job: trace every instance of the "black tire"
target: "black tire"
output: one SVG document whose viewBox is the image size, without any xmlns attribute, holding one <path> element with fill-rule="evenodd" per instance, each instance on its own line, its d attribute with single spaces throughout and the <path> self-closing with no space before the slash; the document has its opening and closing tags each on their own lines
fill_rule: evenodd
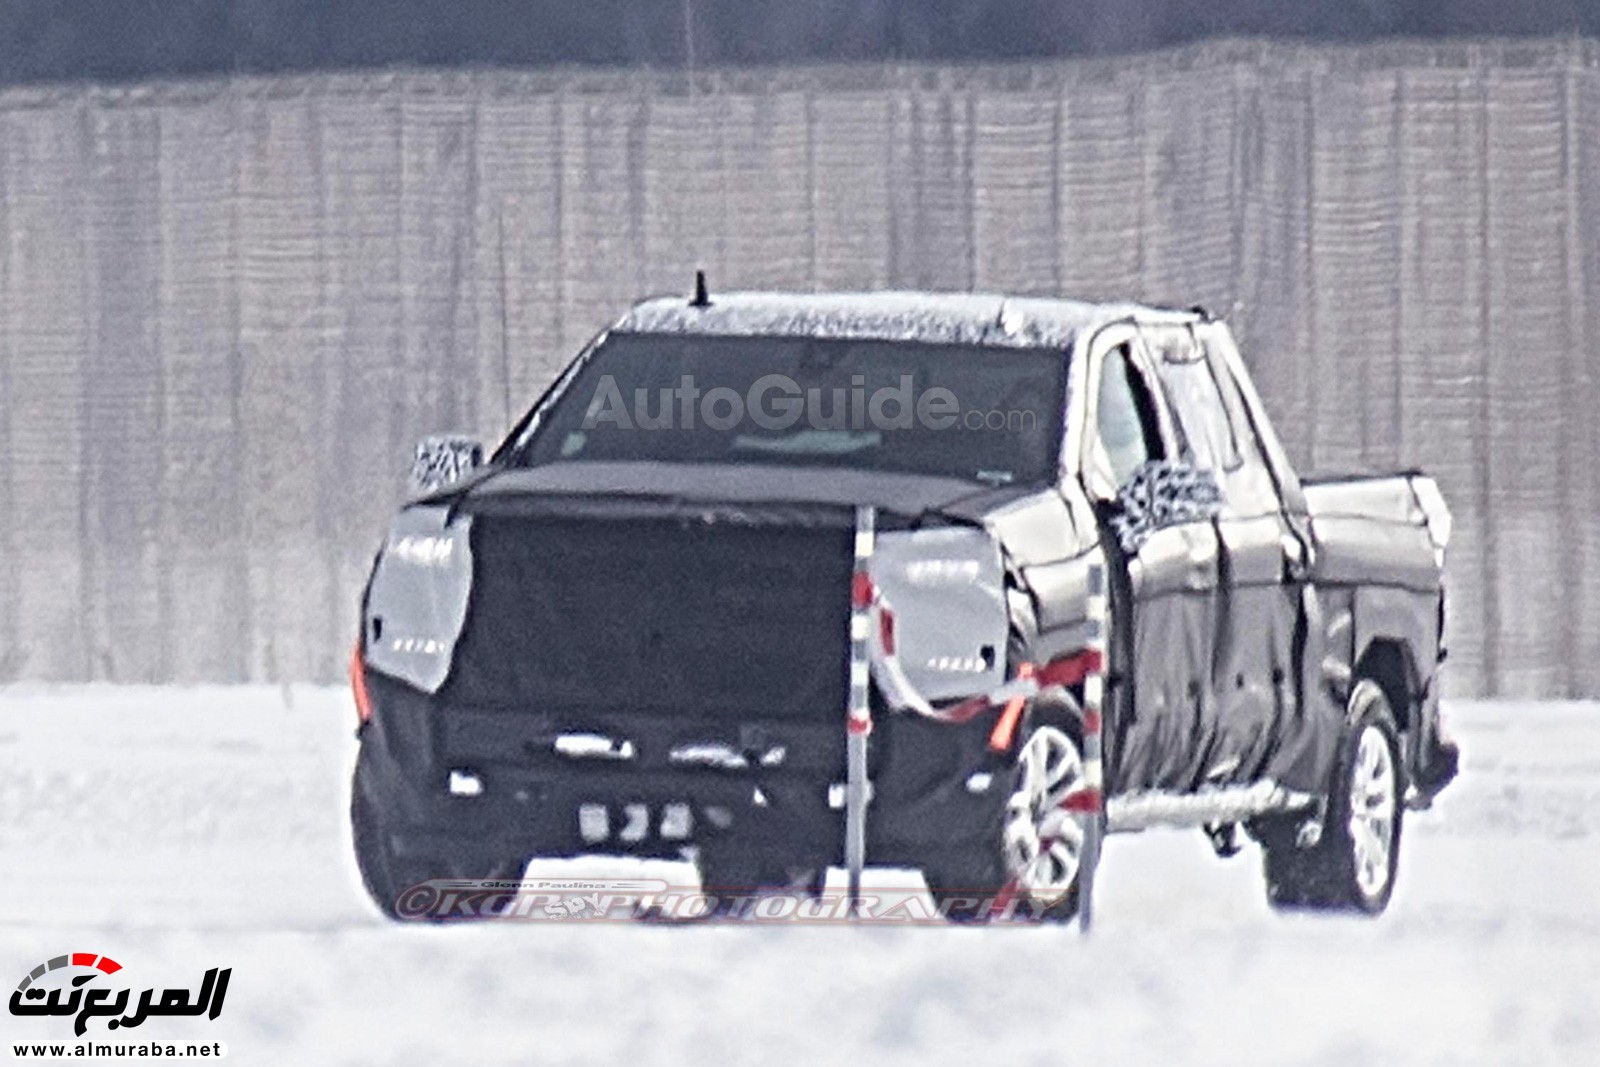
<svg viewBox="0 0 1600 1067">
<path fill-rule="evenodd" d="M 399 896 L 406 886 L 416 884 L 416 880 L 406 880 L 405 885 L 396 884 L 402 879 L 396 877 L 397 859 L 386 843 L 384 834 L 371 810 L 371 805 L 357 783 L 352 791 L 350 813 L 355 858 L 363 885 L 373 903 L 389 919 L 399 919 Z"/>
<path fill-rule="evenodd" d="M 702 890 L 712 903 L 708 918 L 740 918 L 749 911 L 755 897 L 771 892 L 800 892 L 813 899 L 821 897 L 826 877 L 826 867 L 795 867 L 770 854 L 729 843 L 703 846 L 696 861 L 701 876 Z"/>
<path fill-rule="evenodd" d="M 1076 916 L 1078 907 L 1078 885 L 1074 884 L 1067 895 L 1054 903 L 1042 904 L 1010 894 L 1005 887 L 1008 879 L 998 872 L 999 863 L 969 864 L 967 874 L 960 874 L 956 865 L 933 867 L 923 872 L 929 893 L 940 915 L 948 922 L 959 925 L 982 924 L 1004 917 L 1026 921 L 1067 923 Z"/>
<path fill-rule="evenodd" d="M 1276 909 L 1356 913 L 1375 916 L 1385 911 L 1391 897 L 1398 867 L 1404 812 L 1404 784 L 1398 732 L 1389 700 L 1380 686 L 1372 679 L 1360 679 L 1352 690 L 1321 836 L 1312 847 L 1299 847 L 1290 823 L 1268 824 L 1262 836 L 1268 901 Z"/>
<path fill-rule="evenodd" d="M 447 917 L 426 914 L 430 900 L 425 889 L 418 896 L 407 891 L 433 879 L 459 879 L 519 881 L 525 864 L 520 860 L 485 861 L 471 862 L 460 858 L 431 860 L 400 856 L 395 852 L 379 817 L 362 787 L 359 769 L 352 790 L 350 812 L 355 858 L 363 885 L 375 906 L 385 917 L 395 920 L 441 920 Z M 457 913 L 456 919 L 467 917 Z"/>
<path fill-rule="evenodd" d="M 945 853 L 924 863 L 923 876 L 940 915 L 952 923 L 982 923 L 1004 917 L 1037 922 L 1066 922 L 1076 916 L 1078 910 L 1083 838 L 1078 835 L 1074 853 L 1070 838 L 1063 838 L 1046 852 L 1073 852 L 1077 861 L 1069 872 L 1065 861 L 1050 859 L 1051 883 L 1067 882 L 1066 888 L 1036 896 L 1020 889 L 1018 876 L 1025 865 L 1021 858 L 1030 850 L 1020 842 L 1010 844 L 1011 831 L 1030 824 L 1034 830 L 1033 855 L 1046 836 L 1038 829 L 1050 805 L 1035 783 L 1029 784 L 1025 753 L 1045 741 L 1049 751 L 1070 745 L 1070 754 L 1062 750 L 1067 777 L 1047 783 L 1053 787 L 1071 787 L 1071 774 L 1082 774 L 1081 728 L 1076 718 L 1052 707 L 1034 706 L 1025 719 L 1008 786 L 994 801 L 988 829 L 980 838 L 951 846 Z M 1087 828 L 1085 816 L 1069 816 L 1080 835 Z M 1023 810 L 1032 812 L 1031 823 L 1024 820 Z"/>
</svg>

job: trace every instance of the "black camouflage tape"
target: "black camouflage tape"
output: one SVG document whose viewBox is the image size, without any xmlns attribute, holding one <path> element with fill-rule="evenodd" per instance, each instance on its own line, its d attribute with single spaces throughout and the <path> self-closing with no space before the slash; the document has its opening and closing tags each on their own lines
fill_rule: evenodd
<svg viewBox="0 0 1600 1067">
<path fill-rule="evenodd" d="M 426 438 L 416 446 L 411 474 L 411 485 L 414 492 L 425 493 L 456 483 L 482 463 L 483 447 L 472 438 L 456 435 L 434 435 Z"/>
<path fill-rule="evenodd" d="M 1141 465 L 1119 491 L 1118 500 L 1122 511 L 1110 521 L 1124 553 L 1134 554 L 1155 530 L 1186 522 L 1211 519 L 1221 507 L 1221 492 L 1210 471 L 1164 460 L 1154 460 Z"/>
</svg>

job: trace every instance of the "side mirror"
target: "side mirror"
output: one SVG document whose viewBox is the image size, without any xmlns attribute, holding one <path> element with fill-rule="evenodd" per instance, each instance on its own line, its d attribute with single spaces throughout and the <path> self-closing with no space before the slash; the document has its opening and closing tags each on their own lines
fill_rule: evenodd
<svg viewBox="0 0 1600 1067">
<path fill-rule="evenodd" d="M 409 481 L 410 492 L 415 496 L 425 495 L 447 487 L 463 479 L 484 462 L 484 448 L 481 442 L 463 435 L 443 434 L 424 437 L 416 446 Z"/>
<path fill-rule="evenodd" d="M 1222 504 L 1221 490 L 1212 471 L 1176 462 L 1157 460 L 1142 464 L 1119 489 L 1117 498 L 1118 512 L 1111 521 L 1124 553 L 1135 553 L 1155 530 L 1195 521 L 1208 521 L 1219 512 Z"/>
</svg>

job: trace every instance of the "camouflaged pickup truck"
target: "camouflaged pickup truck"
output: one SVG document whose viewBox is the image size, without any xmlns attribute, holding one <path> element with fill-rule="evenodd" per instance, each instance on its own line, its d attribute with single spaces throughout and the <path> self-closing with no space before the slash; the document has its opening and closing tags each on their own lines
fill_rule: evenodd
<svg viewBox="0 0 1600 1067">
<path fill-rule="evenodd" d="M 605 853 L 695 860 L 708 887 L 816 889 L 845 849 L 846 717 L 857 682 L 868 717 L 865 862 L 918 868 L 948 918 L 984 919 L 1001 899 L 1030 917 L 1062 919 L 1077 909 L 1087 833 L 1170 825 L 1202 827 L 1225 856 L 1242 830 L 1261 842 L 1268 898 L 1277 906 L 1381 912 L 1394 885 L 1404 811 L 1426 806 L 1457 769 L 1437 712 L 1449 513 L 1433 480 L 1416 472 L 1325 479 L 1299 476 L 1288 462 L 1226 325 L 1202 312 L 985 295 L 701 293 L 638 304 L 584 350 L 487 460 L 471 442 L 433 438 L 420 449 L 416 494 L 394 520 L 366 587 L 353 672 L 361 725 L 351 810 L 358 863 L 377 906 L 393 916 L 406 889 L 433 878 L 517 879 L 530 858 Z M 852 621 L 862 567 L 877 605 L 868 641 Z M 858 560 L 863 508 L 874 516 L 870 560 Z M 1092 611 L 1094 574 L 1104 574 L 1104 611 Z"/>
</svg>

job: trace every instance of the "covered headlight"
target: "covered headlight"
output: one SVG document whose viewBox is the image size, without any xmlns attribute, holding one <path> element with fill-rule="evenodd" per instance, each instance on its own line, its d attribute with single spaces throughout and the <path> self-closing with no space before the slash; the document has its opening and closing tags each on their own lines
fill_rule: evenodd
<svg viewBox="0 0 1600 1067">
<path fill-rule="evenodd" d="M 465 616 L 471 580 L 470 517 L 449 518 L 448 508 L 423 506 L 405 509 L 395 519 L 376 564 L 368 592 L 363 623 L 367 663 L 375 669 L 403 680 L 426 692 L 435 692 L 446 678 Z"/>
<path fill-rule="evenodd" d="M 869 568 L 873 584 L 893 611 L 895 654 L 907 679 L 922 697 L 934 701 L 966 697 L 991 690 L 1005 680 L 1008 625 L 1003 565 L 998 545 L 985 530 L 970 526 L 880 533 Z"/>
</svg>

